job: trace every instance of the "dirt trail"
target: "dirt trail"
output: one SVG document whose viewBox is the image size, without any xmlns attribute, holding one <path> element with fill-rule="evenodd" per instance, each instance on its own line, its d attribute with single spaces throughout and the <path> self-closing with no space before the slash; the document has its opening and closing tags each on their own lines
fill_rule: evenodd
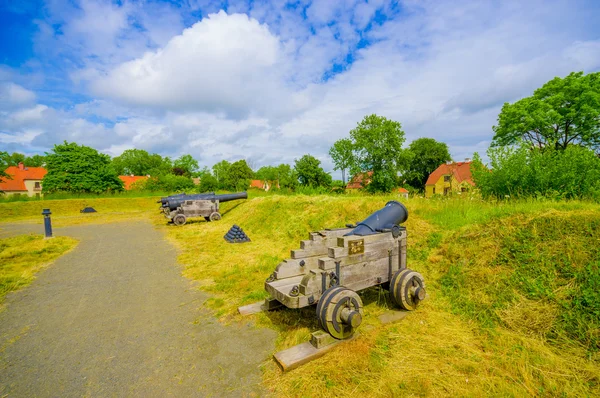
<svg viewBox="0 0 600 398">
<path fill-rule="evenodd" d="M 192 284 L 181 276 L 181 268 L 176 263 L 176 252 L 148 222 L 137 222 L 67 227 L 54 230 L 56 235 L 68 235 L 82 240 L 76 249 L 60 258 L 50 267 L 41 273 L 29 287 L 7 296 L 4 309 L 0 314 L 0 396 L 18 397 L 123 396 L 157 397 L 172 396 L 232 396 L 265 395 L 260 386 L 260 363 L 267 359 L 274 346 L 275 332 L 266 329 L 258 330 L 244 325 L 222 326 L 201 307 L 207 295 L 193 288 Z M 0 225 L 0 236 L 31 232 L 41 233 L 42 225 Z"/>
</svg>

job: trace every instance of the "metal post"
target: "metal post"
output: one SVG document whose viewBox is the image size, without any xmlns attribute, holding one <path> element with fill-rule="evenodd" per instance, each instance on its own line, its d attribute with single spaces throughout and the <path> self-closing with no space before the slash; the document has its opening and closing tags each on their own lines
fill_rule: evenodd
<svg viewBox="0 0 600 398">
<path fill-rule="evenodd" d="M 50 209 L 43 209 L 42 214 L 44 217 L 45 237 L 46 238 L 52 238 L 52 230 L 51 219 L 50 217 L 51 213 Z"/>
</svg>

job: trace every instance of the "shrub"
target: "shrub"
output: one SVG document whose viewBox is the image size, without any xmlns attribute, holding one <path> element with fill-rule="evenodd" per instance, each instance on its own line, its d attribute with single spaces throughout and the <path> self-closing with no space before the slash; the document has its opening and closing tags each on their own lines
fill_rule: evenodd
<svg viewBox="0 0 600 398">
<path fill-rule="evenodd" d="M 599 200 L 600 196 L 600 160 L 592 150 L 577 146 L 569 146 L 565 151 L 548 147 L 543 150 L 531 149 L 525 145 L 515 147 L 498 147 L 490 148 L 488 155 L 490 159 L 491 171 L 483 166 L 478 156 L 474 157 L 473 178 L 483 197 L 494 197 L 500 199 L 508 197 L 543 197 L 555 199 L 569 199 L 582 198 Z"/>
</svg>

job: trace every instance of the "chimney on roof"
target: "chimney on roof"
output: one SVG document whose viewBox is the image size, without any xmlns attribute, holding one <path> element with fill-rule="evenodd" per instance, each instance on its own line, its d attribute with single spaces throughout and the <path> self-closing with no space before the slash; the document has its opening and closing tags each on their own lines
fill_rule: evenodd
<svg viewBox="0 0 600 398">
<path fill-rule="evenodd" d="M 451 165 L 453 162 L 454 161 L 450 160 L 446 162 L 447 165 Z"/>
<path fill-rule="evenodd" d="M 465 157 L 465 162 L 470 162 L 471 160 L 471 158 L 467 157 L 466 159 Z"/>
<path fill-rule="evenodd" d="M 24 164 L 21 162 L 19 162 L 18 167 L 20 170 L 24 170 Z"/>
</svg>

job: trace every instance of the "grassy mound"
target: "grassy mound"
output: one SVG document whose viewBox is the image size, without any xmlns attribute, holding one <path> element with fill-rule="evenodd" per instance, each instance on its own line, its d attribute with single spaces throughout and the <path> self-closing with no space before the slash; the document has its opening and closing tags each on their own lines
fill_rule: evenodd
<svg viewBox="0 0 600 398">
<path fill-rule="evenodd" d="M 582 202 L 539 202 L 493 203 L 467 199 L 439 200 L 412 199 L 405 202 L 409 210 L 409 267 L 424 274 L 430 298 L 403 321 L 393 325 L 382 325 L 377 317 L 391 306 L 387 293 L 374 288 L 360 293 L 365 305 L 365 316 L 359 337 L 309 365 L 283 374 L 270 359 L 264 366 L 264 385 L 276 395 L 293 396 L 503 395 L 513 396 L 534 395 L 600 395 L 600 361 L 597 354 L 598 213 L 599 205 Z M 264 280 L 310 231 L 341 226 L 364 218 L 394 197 L 271 196 L 224 204 L 222 222 L 193 221 L 183 227 L 168 226 L 168 236 L 181 250 L 179 261 L 185 265 L 185 275 L 200 282 L 202 288 L 215 294 L 208 303 L 225 322 L 240 319 L 235 313 L 238 306 L 258 301 L 265 297 Z M 300 310 L 285 310 L 253 316 L 255 323 L 278 330 L 277 351 L 308 340 L 311 331 L 319 329 L 313 308 Z M 229 244 L 222 237 L 234 223 L 240 225 L 253 241 L 245 244 Z M 164 218 L 156 215 L 156 224 L 164 224 Z"/>
<path fill-rule="evenodd" d="M 448 270 L 440 280 L 442 291 L 449 299 L 454 312 L 475 320 L 485 327 L 502 325 L 520 333 L 534 335 L 562 344 L 572 339 L 592 351 L 600 350 L 600 214 L 596 212 L 560 212 L 552 211 L 532 216 L 519 216 L 502 219 L 482 227 L 469 228 L 456 235 L 440 253 L 447 259 Z"/>
</svg>

